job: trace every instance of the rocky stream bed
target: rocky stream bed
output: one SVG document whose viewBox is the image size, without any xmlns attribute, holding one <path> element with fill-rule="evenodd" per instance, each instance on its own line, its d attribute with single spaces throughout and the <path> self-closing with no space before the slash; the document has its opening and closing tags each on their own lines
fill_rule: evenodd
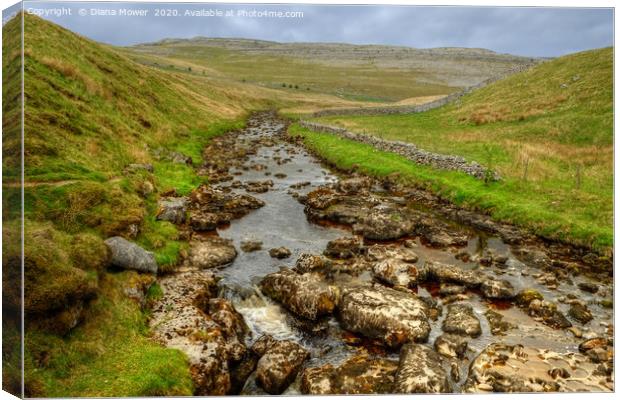
<svg viewBox="0 0 620 400">
<path fill-rule="evenodd" d="M 595 256 L 540 241 L 506 225 L 495 224 L 487 217 L 438 203 L 426 193 L 400 186 L 394 179 L 375 180 L 356 174 L 343 175 L 328 169 L 286 134 L 286 123 L 271 112 L 252 115 L 245 129 L 215 138 L 204 151 L 205 163 L 197 170 L 211 182 L 196 189 L 187 197 L 169 196 L 160 200 L 159 218 L 175 222 L 190 248 L 176 272 L 157 277 L 164 296 L 154 304 L 150 324 L 157 341 L 188 354 L 197 394 L 325 394 L 560 391 L 613 391 L 613 284 L 610 276 L 591 267 Z"/>
</svg>

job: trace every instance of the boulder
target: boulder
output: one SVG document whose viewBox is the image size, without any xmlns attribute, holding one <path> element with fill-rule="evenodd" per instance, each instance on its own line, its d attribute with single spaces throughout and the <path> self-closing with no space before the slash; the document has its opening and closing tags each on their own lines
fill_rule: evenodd
<svg viewBox="0 0 620 400">
<path fill-rule="evenodd" d="M 420 342 L 426 341 L 430 332 L 430 325 L 428 321 L 428 306 L 424 301 L 411 293 L 390 289 L 379 285 L 369 287 L 357 287 L 345 289 L 338 308 L 341 326 L 345 329 L 354 332 L 360 333 L 368 337 L 383 340 L 389 347 L 396 348 L 409 341 Z"/>
<path fill-rule="evenodd" d="M 363 248 L 363 243 L 361 239 L 357 237 L 346 237 L 333 240 L 328 243 L 324 252 L 326 256 L 334 258 L 346 259 L 354 256 L 360 254 Z"/>
<path fill-rule="evenodd" d="M 593 316 L 587 306 L 580 303 L 573 303 L 568 311 L 568 315 L 577 321 L 583 324 L 586 324 L 592 320 Z"/>
<path fill-rule="evenodd" d="M 413 224 L 408 216 L 396 210 L 380 208 L 375 208 L 369 213 L 363 216 L 353 227 L 354 233 L 362 235 L 365 239 L 376 240 L 393 240 L 398 239 L 411 233 L 413 228 Z"/>
<path fill-rule="evenodd" d="M 310 320 L 315 320 L 325 315 L 331 314 L 335 308 L 338 302 L 338 291 L 336 287 L 330 286 L 312 274 L 299 274 L 287 268 L 284 268 L 279 271 L 265 276 L 260 283 L 260 288 L 263 293 L 274 300 L 281 303 L 289 310 L 297 315 Z"/>
<path fill-rule="evenodd" d="M 556 304 L 545 300 L 534 299 L 529 304 L 527 311 L 529 315 L 549 326 L 556 329 L 562 329 L 571 327 L 573 325 L 567 319 L 562 312 L 558 310 Z"/>
<path fill-rule="evenodd" d="M 253 346 L 251 350 L 260 356 L 256 370 L 256 382 L 268 393 L 274 395 L 281 394 L 295 379 L 300 370 L 303 363 L 309 356 L 309 352 L 295 342 L 288 340 L 278 341 L 268 337 L 261 337 L 258 341 L 258 345 Z"/>
<path fill-rule="evenodd" d="M 438 336 L 434 343 L 434 347 L 437 352 L 442 355 L 447 357 L 456 358 L 463 358 L 468 348 L 468 344 L 467 340 L 463 336 L 452 334 L 445 334 L 445 333 L 439 336 Z"/>
<path fill-rule="evenodd" d="M 158 269 L 154 254 L 131 242 L 119 236 L 115 236 L 105 240 L 105 244 L 108 246 L 111 255 L 110 264 L 120 268 L 152 273 L 156 274 Z"/>
<path fill-rule="evenodd" d="M 443 367 L 441 357 L 429 347 L 425 345 L 412 343 L 408 343 L 401 349 L 399 363 L 395 378 L 394 393 L 404 394 L 415 393 L 446 393 L 451 392 L 447 373 L 445 368 Z"/>
<path fill-rule="evenodd" d="M 332 266 L 332 262 L 324 256 L 320 255 L 315 255 L 307 253 L 303 253 L 298 256 L 294 270 L 298 273 L 303 274 L 309 272 L 323 271 L 328 269 Z"/>
<path fill-rule="evenodd" d="M 465 335 L 473 337 L 478 337 L 482 332 L 480 322 L 473 310 L 472 306 L 467 304 L 458 303 L 456 304 L 450 304 L 447 309 L 447 314 L 442 324 L 442 331 L 449 333 L 453 333 L 459 335 Z"/>
<path fill-rule="evenodd" d="M 190 243 L 189 262 L 190 266 L 201 269 L 213 268 L 226 265 L 232 263 L 237 256 L 237 252 L 231 240 L 218 237 L 219 236 L 208 236 L 198 240 L 194 240 Z"/>
<path fill-rule="evenodd" d="M 506 280 L 486 279 L 482 283 L 480 288 L 484 296 L 489 299 L 509 300 L 515 297 L 515 290 L 513 286 L 510 282 Z"/>
<path fill-rule="evenodd" d="M 240 243 L 240 247 L 242 251 L 247 252 L 252 252 L 257 251 L 262 249 L 263 242 L 259 240 L 244 240 Z"/>
<path fill-rule="evenodd" d="M 425 262 L 425 267 L 427 271 L 428 280 L 434 280 L 442 283 L 446 282 L 450 283 L 454 283 L 465 286 L 469 288 L 478 288 L 482 283 L 485 277 L 480 272 L 472 270 L 465 270 L 453 265 L 436 262 Z"/>
<path fill-rule="evenodd" d="M 193 230 L 197 232 L 210 231 L 214 230 L 221 224 L 229 222 L 229 218 L 215 213 L 200 211 L 192 211 L 190 218 L 190 225 Z"/>
<path fill-rule="evenodd" d="M 187 198 L 183 197 L 168 197 L 166 198 L 161 198 L 158 202 L 158 210 L 156 218 L 158 220 L 168 221 L 174 224 L 181 224 L 185 222 L 188 202 Z"/>
<path fill-rule="evenodd" d="M 527 308 L 533 300 L 543 300 L 544 296 L 534 289 L 523 289 L 517 294 L 515 299 L 517 304 L 521 307 Z"/>
<path fill-rule="evenodd" d="M 589 292 L 590 293 L 594 293 L 598 292 L 600 286 L 592 282 L 581 282 L 579 283 L 578 284 L 578 288 L 583 291 Z"/>
<path fill-rule="evenodd" d="M 158 280 L 164 295 L 155 301 L 152 308 L 152 315 L 149 322 L 155 340 L 168 347 L 180 350 L 187 355 L 196 395 L 202 396 L 211 395 L 224 395 L 237 390 L 235 380 L 231 375 L 231 367 L 239 365 L 247 358 L 248 352 L 244 344 L 248 330 L 241 316 L 228 300 L 215 297 L 218 291 L 216 278 L 210 270 L 191 270 L 166 276 Z"/>
<path fill-rule="evenodd" d="M 372 270 L 374 277 L 381 281 L 393 286 L 400 286 L 407 287 L 414 286 L 425 279 L 426 275 L 424 270 L 414 264 L 409 263 L 398 259 L 386 259 L 374 264 Z"/>
<path fill-rule="evenodd" d="M 318 395 L 333 394 L 389 394 L 393 392 L 394 376 L 398 365 L 396 361 L 379 358 L 372 358 L 367 354 L 357 354 L 348 359 L 338 367 L 328 364 L 319 367 L 307 368 L 303 371 L 301 378 L 301 393 L 306 394 Z"/>
<path fill-rule="evenodd" d="M 290 257 L 291 253 L 291 251 L 285 247 L 281 247 L 277 248 L 273 248 L 269 250 L 269 255 L 273 258 L 282 259 Z"/>
</svg>

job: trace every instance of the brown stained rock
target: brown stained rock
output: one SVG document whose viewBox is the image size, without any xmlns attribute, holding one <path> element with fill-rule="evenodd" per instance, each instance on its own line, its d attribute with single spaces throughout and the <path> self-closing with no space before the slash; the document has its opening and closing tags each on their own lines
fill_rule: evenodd
<svg viewBox="0 0 620 400">
<path fill-rule="evenodd" d="M 388 394 L 393 393 L 394 375 L 398 365 L 396 361 L 378 358 L 372 358 L 367 354 L 359 354 L 350 358 L 337 367 L 327 364 L 320 367 L 306 368 L 303 372 L 301 378 L 301 393 L 306 394 L 318 395 L 331 394 Z"/>
<path fill-rule="evenodd" d="M 363 248 L 363 243 L 361 239 L 357 237 L 344 237 L 333 240 L 328 243 L 324 252 L 326 256 L 334 258 L 345 259 L 350 258 L 361 253 Z"/>
<path fill-rule="evenodd" d="M 479 319 L 478 319 L 473 310 L 472 306 L 467 304 L 458 303 L 456 304 L 450 304 L 447 309 L 447 314 L 442 324 L 442 330 L 447 333 L 452 333 L 460 335 L 465 335 L 473 337 L 478 337 L 482 333 Z"/>
<path fill-rule="evenodd" d="M 338 289 L 333 286 L 329 286 L 316 276 L 312 274 L 298 274 L 288 268 L 284 268 L 279 271 L 265 276 L 260 283 L 260 287 L 262 292 L 274 300 L 281 303 L 289 310 L 297 315 L 310 320 L 315 320 L 325 315 L 331 314 L 335 308 L 338 302 Z"/>
<path fill-rule="evenodd" d="M 223 266 L 231 263 L 237 257 L 237 252 L 231 240 L 225 239 L 218 236 L 207 236 L 196 239 L 190 242 L 189 261 L 190 266 L 201 269 L 208 269 Z"/>
<path fill-rule="evenodd" d="M 462 390 L 467 393 L 494 392 L 588 392 L 609 391 L 613 384 L 609 382 L 610 376 L 600 375 L 597 371 L 597 366 L 589 361 L 587 357 L 580 354 L 570 353 L 562 354 L 546 350 L 518 345 L 511 346 L 499 343 L 493 343 L 480 353 L 470 365 L 468 377 Z"/>
<path fill-rule="evenodd" d="M 355 287 L 344 290 L 338 309 L 340 323 L 343 328 L 350 331 L 360 333 L 368 337 L 383 340 L 389 347 L 396 348 L 409 341 L 420 342 L 426 341 L 430 332 L 430 325 L 428 321 L 429 310 L 427 304 L 421 299 L 411 293 L 386 288 L 380 285 L 369 287 Z"/>
<path fill-rule="evenodd" d="M 257 362 L 256 375 L 256 382 L 268 393 L 274 395 L 280 394 L 294 381 L 304 362 L 309 356 L 309 352 L 295 342 L 289 340 L 279 341 L 267 336 L 267 339 L 260 338 L 258 342 L 258 346 L 253 346 L 251 350 L 261 357 Z"/>
<path fill-rule="evenodd" d="M 443 366 L 441 357 L 428 346 L 414 343 L 408 343 L 401 349 L 399 365 L 395 378 L 394 393 L 404 394 L 411 393 L 446 393 L 451 391 L 446 370 Z"/>
</svg>

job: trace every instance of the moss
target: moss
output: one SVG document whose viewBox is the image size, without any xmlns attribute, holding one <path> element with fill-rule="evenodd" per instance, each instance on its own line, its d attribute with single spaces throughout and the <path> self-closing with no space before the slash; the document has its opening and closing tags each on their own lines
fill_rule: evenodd
<svg viewBox="0 0 620 400">
<path fill-rule="evenodd" d="M 70 252 L 73 265 L 86 271 L 95 271 L 101 274 L 105 269 L 109 259 L 109 251 L 102 238 L 92 233 L 77 233 L 72 239 Z"/>
<path fill-rule="evenodd" d="M 56 230 L 49 224 L 35 224 L 27 220 L 24 231 L 25 240 L 24 253 L 24 308 L 29 315 L 43 313 L 53 310 L 62 310 L 76 302 L 94 297 L 97 292 L 97 274 L 93 275 L 74 267 L 69 256 L 69 236 Z"/>
</svg>

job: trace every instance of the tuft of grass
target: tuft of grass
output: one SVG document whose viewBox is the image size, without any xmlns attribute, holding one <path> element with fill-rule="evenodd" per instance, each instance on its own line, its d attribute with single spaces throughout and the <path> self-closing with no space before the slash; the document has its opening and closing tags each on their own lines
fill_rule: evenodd
<svg viewBox="0 0 620 400">
<path fill-rule="evenodd" d="M 341 169 L 348 170 L 356 168 L 369 175 L 380 177 L 396 174 L 406 183 L 429 190 L 461 206 L 477 209 L 490 214 L 494 219 L 519 225 L 545 237 L 591 245 L 599 249 L 609 248 L 613 242 L 613 232 L 610 228 L 592 223 L 592 215 L 580 215 L 573 212 L 564 213 L 549 205 L 546 198 L 540 196 L 536 187 L 527 187 L 511 179 L 500 182 L 483 182 L 460 172 L 439 170 L 431 167 L 413 163 L 405 158 L 393 153 L 379 151 L 371 146 L 324 133 L 313 132 L 294 123 L 289 129 L 289 135 L 302 137 L 306 145 L 321 158 Z"/>
</svg>

